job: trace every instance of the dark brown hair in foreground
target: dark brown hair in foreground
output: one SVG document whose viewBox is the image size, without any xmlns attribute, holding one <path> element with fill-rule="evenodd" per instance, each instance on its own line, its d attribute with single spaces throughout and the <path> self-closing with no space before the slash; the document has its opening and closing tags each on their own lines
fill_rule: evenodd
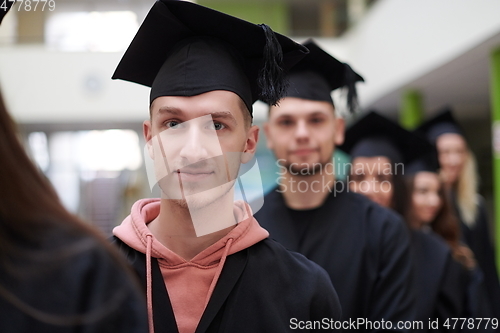
<svg viewBox="0 0 500 333">
<path fill-rule="evenodd" d="M 64 208 L 51 184 L 32 162 L 26 153 L 19 139 L 14 122 L 7 110 L 0 92 L 0 257 L 0 299 L 4 299 L 26 314 L 42 322 L 55 325 L 75 325 L 93 322 L 118 309 L 129 290 L 119 287 L 124 286 L 123 279 L 119 282 L 120 277 L 116 276 L 116 292 L 110 296 L 105 308 L 100 306 L 89 313 L 75 313 L 68 316 L 46 313 L 21 300 L 8 286 L 8 281 L 17 281 L 16 285 L 22 286 L 22 281 L 41 276 L 48 271 L 65 271 L 67 263 L 77 256 L 87 256 L 91 266 L 96 253 L 101 253 L 103 258 L 110 258 L 106 261 L 117 266 L 116 273 L 123 269 L 132 277 L 128 267 L 116 251 L 99 233 L 70 213 Z M 47 294 L 47 302 L 51 302 L 52 294 Z M 71 294 L 65 296 L 71 299 Z M 45 291 L 41 290 L 41 296 Z"/>
</svg>

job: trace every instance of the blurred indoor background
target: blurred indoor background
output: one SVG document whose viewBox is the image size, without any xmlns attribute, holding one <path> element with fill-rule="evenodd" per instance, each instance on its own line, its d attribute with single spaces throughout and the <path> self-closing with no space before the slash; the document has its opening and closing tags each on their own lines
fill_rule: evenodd
<svg viewBox="0 0 500 333">
<path fill-rule="evenodd" d="M 99 227 L 107 234 L 128 214 L 131 205 L 138 198 L 158 195 L 149 190 L 143 163 L 142 121 L 148 117 L 149 89 L 135 84 L 111 80 L 112 73 L 154 0 L 50 0 L 45 3 L 40 1 L 37 10 L 27 10 L 26 3 L 17 2 L 0 27 L 0 84 L 9 109 L 20 125 L 23 140 L 32 157 L 54 185 L 67 208 Z M 500 1 L 492 0 L 201 0 L 197 3 L 258 23 L 266 23 L 275 30 L 300 41 L 312 36 L 334 56 L 348 63 L 365 78 L 365 83 L 357 84 L 362 111 L 375 109 L 395 120 L 415 122 L 415 117 L 430 117 L 446 105 L 451 106 L 463 127 L 478 161 L 481 178 L 480 192 L 486 197 L 493 215 L 492 109 L 490 76 L 494 51 L 500 47 Z M 262 132 L 258 159 L 265 190 L 275 187 L 276 167 L 272 154 L 265 149 L 265 139 Z M 267 107 L 257 103 L 254 107 L 255 121 L 259 126 L 266 119 Z"/>
</svg>

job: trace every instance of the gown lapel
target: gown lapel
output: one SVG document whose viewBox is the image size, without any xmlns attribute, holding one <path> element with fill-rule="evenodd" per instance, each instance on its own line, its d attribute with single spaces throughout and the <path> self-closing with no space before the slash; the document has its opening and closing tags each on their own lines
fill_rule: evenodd
<svg viewBox="0 0 500 333">
<path fill-rule="evenodd" d="M 196 333 L 206 332 L 228 297 L 233 289 L 244 270 L 248 260 L 248 250 L 243 250 L 227 257 L 227 258 L 220 276 L 213 293 L 198 325 Z"/>
<path fill-rule="evenodd" d="M 154 320 L 155 333 L 178 333 L 178 330 L 174 314 L 166 287 L 156 258 L 151 258 L 153 300 L 153 322 Z M 146 274 L 145 270 L 146 264 L 145 259 L 145 255 L 141 253 L 137 253 L 137 257 L 132 264 L 134 268 L 137 272 L 143 272 L 145 273 L 140 275 L 145 290 L 146 286 Z"/>
</svg>

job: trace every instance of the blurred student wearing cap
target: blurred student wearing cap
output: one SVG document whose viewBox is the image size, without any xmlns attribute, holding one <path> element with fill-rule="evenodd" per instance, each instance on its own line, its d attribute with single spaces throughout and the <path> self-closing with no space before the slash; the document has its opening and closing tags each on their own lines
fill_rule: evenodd
<svg viewBox="0 0 500 333">
<path fill-rule="evenodd" d="M 404 216 L 408 203 L 404 179 L 405 167 L 411 162 L 427 153 L 432 147 L 425 139 L 408 131 L 376 112 L 371 111 L 353 124 L 346 132 L 344 143 L 339 148 L 350 155 L 351 161 L 349 184 L 351 191 L 361 193 L 380 205 L 391 209 Z"/>
<path fill-rule="evenodd" d="M 417 314 L 416 319 L 424 324 L 416 332 L 425 332 L 433 330 L 458 332 L 460 328 L 453 328 L 453 318 L 464 318 L 468 316 L 466 301 L 466 291 L 469 281 L 469 276 L 466 265 L 472 265 L 472 257 L 466 263 L 452 234 L 457 225 L 445 201 L 440 202 L 439 185 L 434 183 L 434 174 L 428 172 L 434 148 L 425 138 L 404 129 L 397 124 L 375 112 L 370 112 L 347 130 L 344 145 L 339 147 L 351 155 L 351 167 L 349 182 L 351 190 L 365 195 L 382 206 L 392 209 L 403 216 L 411 233 L 411 248 L 414 258 L 413 283 L 418 296 L 416 303 Z M 412 191 L 408 191 L 407 177 L 412 177 Z M 427 227 L 434 222 L 435 232 Z M 452 324 L 448 330 L 444 324 Z"/>
<path fill-rule="evenodd" d="M 347 191 L 343 183 L 335 181 L 335 168 L 331 161 L 337 145 L 342 144 L 344 137 L 344 121 L 337 115 L 331 96 L 331 91 L 346 85 L 349 89 L 347 100 L 352 110 L 356 102 L 355 83 L 363 79 L 347 65 L 340 62 L 324 51 L 313 40 L 303 44 L 310 50 L 310 54 L 291 70 L 286 95 L 277 106 L 270 106 L 268 122 L 264 125 L 268 146 L 274 153 L 280 166 L 279 186 L 265 196 L 264 206 L 255 216 L 273 237 L 289 249 L 299 252 L 322 266 L 328 272 L 340 299 L 344 320 L 361 320 L 379 323 L 378 330 L 368 323 L 357 326 L 360 331 L 380 331 L 389 328 L 380 326 L 382 320 L 391 322 L 392 330 L 396 330 L 396 322 L 414 319 L 414 295 L 410 285 L 411 265 L 408 233 L 401 219 L 392 212 L 375 204 L 363 196 Z"/>
<path fill-rule="evenodd" d="M 461 243 L 459 222 L 455 215 L 449 198 L 446 196 L 444 184 L 439 175 L 439 167 L 436 148 L 432 146 L 427 154 L 423 155 L 406 166 L 405 175 L 405 182 L 408 195 L 408 206 L 406 207 L 405 218 L 411 228 L 427 232 L 432 231 L 443 238 L 452 250 L 453 258 L 462 264 L 466 269 L 470 270 L 475 268 L 477 264 L 473 254 L 469 248 Z"/>
<path fill-rule="evenodd" d="M 440 178 L 443 180 L 446 192 L 452 202 L 454 211 L 460 222 L 460 238 L 472 250 L 483 275 L 483 279 L 488 295 L 484 306 L 490 309 L 490 316 L 500 318 L 500 284 L 496 266 L 494 246 L 492 240 L 493 233 L 490 226 L 483 197 L 477 193 L 479 180 L 474 154 L 468 146 L 464 132 L 454 117 L 450 108 L 444 108 L 434 117 L 422 124 L 416 131 L 425 135 L 430 142 L 435 145 L 438 151 L 439 170 Z"/>
<path fill-rule="evenodd" d="M 439 166 L 436 148 L 434 146 L 431 152 L 408 165 L 405 177 L 409 198 L 409 204 L 407 208 L 406 219 L 412 229 L 421 231 L 426 234 L 434 234 L 440 236 L 450 248 L 452 257 L 461 267 L 460 271 L 456 272 L 456 264 L 446 270 L 446 277 L 455 274 L 460 274 L 461 278 L 460 284 L 453 283 L 445 280 L 443 285 L 455 301 L 446 303 L 449 305 L 458 304 L 459 297 L 464 297 L 460 307 L 464 308 L 461 316 L 448 312 L 448 318 L 471 318 L 469 328 L 474 327 L 475 330 L 485 332 L 494 332 L 497 325 L 486 321 L 482 323 L 475 318 L 492 318 L 491 311 L 482 272 L 471 249 L 462 241 L 459 222 L 445 189 L 445 185 L 439 175 Z M 436 253 L 434 251 L 428 255 L 433 255 L 433 259 L 427 259 L 428 263 L 436 262 Z M 440 309 L 447 309 L 442 305 Z"/>
<path fill-rule="evenodd" d="M 323 269 L 300 254 L 292 253 L 268 237 L 268 232 L 253 218 L 250 206 L 246 201 L 235 201 L 235 183 L 241 184 L 238 174 L 239 167 L 251 161 L 257 145 L 258 127 L 252 125 L 252 104 L 260 97 L 273 104 L 282 96 L 283 72 L 306 54 L 307 49 L 263 25 L 258 26 L 189 2 L 164 0 L 155 2 L 112 77 L 150 86 L 150 119 L 144 122 L 144 135 L 147 142 L 145 153 L 153 160 L 155 180 L 161 190 L 161 199 L 144 199 L 135 203 L 129 216 L 114 231 L 114 242 L 126 255 L 142 280 L 147 294 L 150 332 L 283 332 L 298 328 L 314 331 L 322 319 L 337 320 L 340 316 L 340 305 L 330 280 Z"/>
</svg>

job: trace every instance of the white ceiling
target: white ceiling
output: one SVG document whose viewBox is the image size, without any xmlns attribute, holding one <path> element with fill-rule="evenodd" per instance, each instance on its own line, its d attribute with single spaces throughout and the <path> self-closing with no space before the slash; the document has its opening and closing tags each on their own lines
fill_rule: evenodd
<svg viewBox="0 0 500 333">
<path fill-rule="evenodd" d="M 403 85 L 398 89 L 391 91 L 368 106 L 386 113 L 394 115 L 400 107 L 401 97 L 404 91 L 410 89 L 419 90 L 423 96 L 424 108 L 429 116 L 445 105 L 451 105 L 459 118 L 489 118 L 490 106 L 490 58 L 492 51 L 500 46 L 500 31 L 499 33 L 452 60 L 425 73 Z"/>
</svg>

